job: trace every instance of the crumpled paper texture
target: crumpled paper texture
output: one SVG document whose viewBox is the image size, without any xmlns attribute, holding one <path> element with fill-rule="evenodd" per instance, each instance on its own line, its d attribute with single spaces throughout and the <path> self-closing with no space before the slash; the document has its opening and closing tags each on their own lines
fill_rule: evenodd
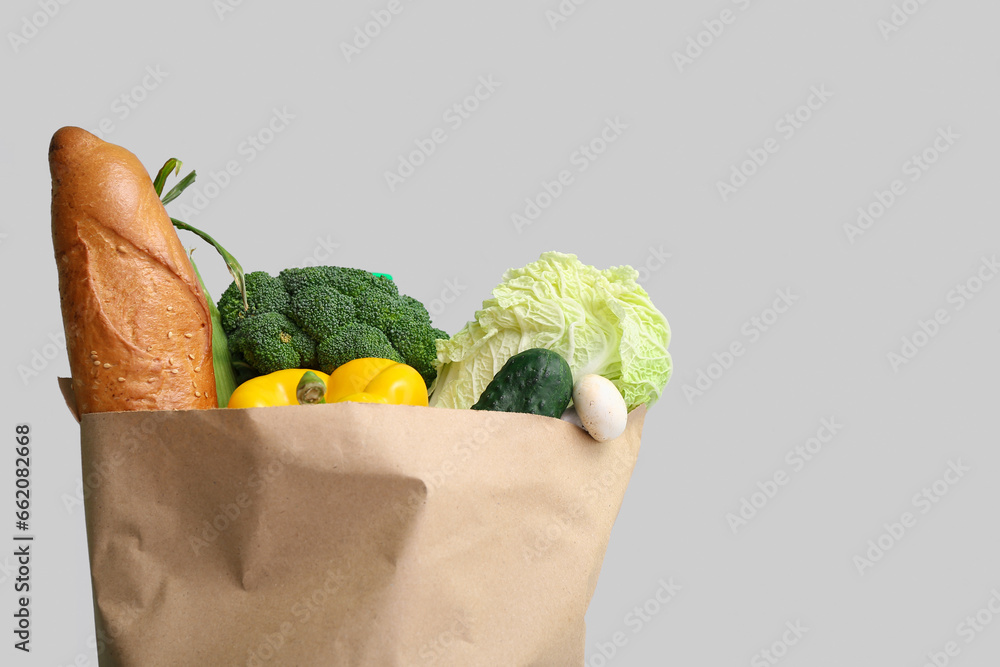
<svg viewBox="0 0 1000 667">
<path fill-rule="evenodd" d="M 101 665 L 154 667 L 159 665 L 486 666 L 580 666 L 584 664 L 585 613 L 595 588 L 607 544 L 638 454 L 645 407 L 633 410 L 623 436 L 601 444 L 570 423 L 531 415 L 371 404 L 340 404 L 249 409 L 87 414 L 80 422 L 86 517 Z"/>
</svg>

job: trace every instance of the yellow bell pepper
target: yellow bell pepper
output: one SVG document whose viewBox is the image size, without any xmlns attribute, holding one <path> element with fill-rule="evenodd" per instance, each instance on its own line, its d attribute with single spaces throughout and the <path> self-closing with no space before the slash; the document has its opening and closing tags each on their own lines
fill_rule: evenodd
<svg viewBox="0 0 1000 667">
<path fill-rule="evenodd" d="M 287 369 L 251 379 L 238 386 L 229 400 L 227 408 L 242 408 L 323 403 L 329 379 L 328 375 L 319 371 L 311 371 L 307 369 Z"/>
<path fill-rule="evenodd" d="M 346 401 L 428 406 L 428 396 L 425 381 L 415 369 L 407 365 L 386 359 L 370 358 L 360 358 L 337 367 L 331 374 L 327 384 L 326 403 L 332 403 Z"/>
</svg>

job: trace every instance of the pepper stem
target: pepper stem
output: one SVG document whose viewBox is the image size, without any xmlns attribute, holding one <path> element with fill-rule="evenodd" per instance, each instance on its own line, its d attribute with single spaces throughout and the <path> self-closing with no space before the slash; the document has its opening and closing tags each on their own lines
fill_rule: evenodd
<svg viewBox="0 0 1000 667">
<path fill-rule="evenodd" d="M 326 384 L 312 371 L 306 371 L 298 383 L 296 391 L 296 396 L 299 404 L 322 404 L 326 402 L 325 400 Z"/>
</svg>

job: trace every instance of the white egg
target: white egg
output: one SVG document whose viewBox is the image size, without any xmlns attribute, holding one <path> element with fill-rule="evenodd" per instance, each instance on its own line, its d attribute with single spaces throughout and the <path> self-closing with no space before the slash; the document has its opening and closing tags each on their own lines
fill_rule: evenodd
<svg viewBox="0 0 1000 667">
<path fill-rule="evenodd" d="M 584 427 L 596 441 L 602 442 L 616 438 L 624 432 L 627 420 L 627 407 L 621 394 L 612 382 L 601 376 L 589 373 L 576 382 L 573 392 L 574 407 Z"/>
</svg>

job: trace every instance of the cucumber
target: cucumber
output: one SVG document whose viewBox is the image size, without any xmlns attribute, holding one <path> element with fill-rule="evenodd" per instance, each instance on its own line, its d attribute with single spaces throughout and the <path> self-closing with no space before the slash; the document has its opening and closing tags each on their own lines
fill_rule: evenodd
<svg viewBox="0 0 1000 667">
<path fill-rule="evenodd" d="M 472 409 L 524 413 L 560 418 L 572 399 L 573 379 L 569 363 L 558 354 L 544 348 L 532 348 L 516 354 L 509 359 L 486 388 Z"/>
</svg>

